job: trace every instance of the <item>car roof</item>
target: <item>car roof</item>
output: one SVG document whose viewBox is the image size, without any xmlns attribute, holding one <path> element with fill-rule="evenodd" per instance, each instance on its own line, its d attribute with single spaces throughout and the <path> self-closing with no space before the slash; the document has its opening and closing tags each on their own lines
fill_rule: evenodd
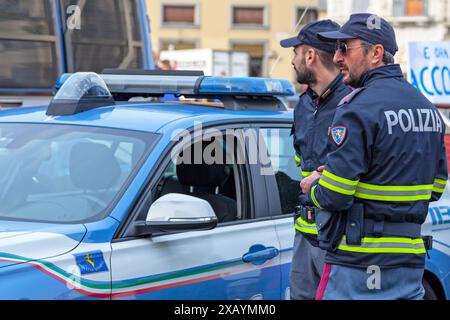
<svg viewBox="0 0 450 320">
<path fill-rule="evenodd" d="M 152 132 L 160 132 L 164 127 L 164 131 L 177 128 L 189 128 L 195 120 L 204 123 L 222 122 L 235 121 L 239 122 L 270 121 L 276 121 L 287 122 L 292 121 L 293 116 L 292 111 L 240 111 L 228 110 L 219 107 L 190 104 L 166 103 L 140 103 L 134 102 L 119 105 L 102 107 L 94 109 L 73 115 L 55 116 L 50 117 L 46 115 L 47 106 L 4 110 L 0 112 L 0 122 L 7 123 L 35 123 L 76 125 L 102 127 L 143 131 Z"/>
</svg>

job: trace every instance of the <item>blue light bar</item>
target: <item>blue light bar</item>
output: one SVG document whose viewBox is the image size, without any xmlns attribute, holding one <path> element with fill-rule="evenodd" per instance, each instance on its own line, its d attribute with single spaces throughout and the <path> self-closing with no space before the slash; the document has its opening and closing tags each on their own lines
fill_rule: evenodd
<svg viewBox="0 0 450 320">
<path fill-rule="evenodd" d="M 259 78 L 225 77 L 205 77 L 201 83 L 198 91 L 199 95 L 203 95 L 210 96 L 208 95 L 227 96 L 236 96 L 240 95 L 245 96 L 292 96 L 296 93 L 290 81 L 281 79 Z"/>
<path fill-rule="evenodd" d="M 98 74 L 99 77 L 103 79 L 111 93 L 146 94 L 155 95 L 174 94 L 194 96 L 292 96 L 296 94 L 293 86 L 290 81 L 282 79 L 239 77 L 212 77 L 196 76 L 164 75 L 144 75 L 110 74 Z M 57 91 L 72 74 L 62 74 L 56 82 L 55 87 Z"/>
</svg>

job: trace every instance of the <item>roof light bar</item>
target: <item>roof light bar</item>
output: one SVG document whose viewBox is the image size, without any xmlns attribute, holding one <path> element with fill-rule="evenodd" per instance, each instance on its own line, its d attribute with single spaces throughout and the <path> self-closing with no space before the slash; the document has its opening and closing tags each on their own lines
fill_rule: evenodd
<svg viewBox="0 0 450 320">
<path fill-rule="evenodd" d="M 194 75 L 190 76 L 180 75 L 154 75 L 126 74 L 123 73 L 119 74 L 97 74 L 105 83 L 111 93 L 116 93 L 157 95 L 172 94 L 194 96 L 291 96 L 295 94 L 293 86 L 288 80 L 280 79 L 258 78 L 209 77 Z M 63 74 L 57 81 L 55 86 L 57 90 L 70 78 L 71 74 Z"/>
</svg>

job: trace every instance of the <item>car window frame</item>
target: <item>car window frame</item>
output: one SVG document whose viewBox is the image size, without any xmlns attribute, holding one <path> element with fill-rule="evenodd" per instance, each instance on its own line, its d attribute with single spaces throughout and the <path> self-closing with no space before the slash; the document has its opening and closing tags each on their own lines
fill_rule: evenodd
<svg viewBox="0 0 450 320">
<path fill-rule="evenodd" d="M 265 175 L 264 177 L 267 190 L 267 196 L 271 195 L 276 194 L 278 200 L 273 201 L 269 201 L 271 215 L 273 219 L 283 219 L 295 216 L 294 215 L 294 212 L 290 213 L 283 214 L 282 211 L 281 200 L 278 185 L 276 180 L 275 175 Z M 269 124 L 266 123 L 257 125 L 258 129 L 286 129 L 291 130 L 294 121 L 289 122 L 285 121 Z M 294 152 L 294 148 L 292 145 L 292 149 Z"/>
<path fill-rule="evenodd" d="M 140 238 L 145 237 L 149 238 L 167 235 L 167 232 L 155 233 L 150 235 L 140 236 L 135 224 L 138 221 L 145 220 L 147 212 L 153 202 L 152 193 L 171 160 L 171 151 L 181 142 L 177 141 L 171 141 L 167 146 L 150 172 L 142 190 L 131 207 L 129 211 L 121 222 L 114 235 L 112 242 L 131 241 Z M 250 211 L 252 218 L 244 220 L 228 222 L 219 224 L 216 228 L 220 228 L 269 220 L 273 219 L 269 209 L 268 193 L 264 178 L 256 174 L 260 169 L 259 164 L 250 166 L 246 160 L 246 170 L 247 174 Z M 246 119 L 239 121 L 220 121 L 210 122 L 202 126 L 205 130 L 213 128 L 222 131 L 229 129 L 241 130 L 253 128 L 253 123 Z M 192 134 L 194 131 L 194 126 L 185 130 Z M 246 150 L 248 153 L 248 146 L 247 141 L 244 141 Z M 256 211 L 259 217 L 254 216 Z"/>
</svg>

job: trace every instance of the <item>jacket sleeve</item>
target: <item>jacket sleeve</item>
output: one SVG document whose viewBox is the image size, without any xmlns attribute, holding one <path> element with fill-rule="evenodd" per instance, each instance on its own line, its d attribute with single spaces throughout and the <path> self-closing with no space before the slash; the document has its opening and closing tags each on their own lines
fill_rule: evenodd
<svg viewBox="0 0 450 320">
<path fill-rule="evenodd" d="M 368 171 L 372 137 L 370 124 L 357 113 L 351 110 L 347 104 L 342 107 L 337 109 L 333 123 L 330 136 L 330 151 L 327 157 L 327 163 L 321 177 L 316 184 L 313 184 L 309 194 L 310 199 L 317 207 L 331 211 L 340 211 L 349 209 L 352 205 L 360 177 Z"/>
<path fill-rule="evenodd" d="M 446 147 L 444 139 L 444 134 L 442 134 L 441 145 L 438 163 L 437 164 L 436 175 L 435 177 L 431 201 L 435 201 L 439 200 L 443 193 L 448 180 L 448 170 L 447 166 L 448 162 L 447 163 Z M 445 133 L 445 126 L 444 131 Z"/>
</svg>

